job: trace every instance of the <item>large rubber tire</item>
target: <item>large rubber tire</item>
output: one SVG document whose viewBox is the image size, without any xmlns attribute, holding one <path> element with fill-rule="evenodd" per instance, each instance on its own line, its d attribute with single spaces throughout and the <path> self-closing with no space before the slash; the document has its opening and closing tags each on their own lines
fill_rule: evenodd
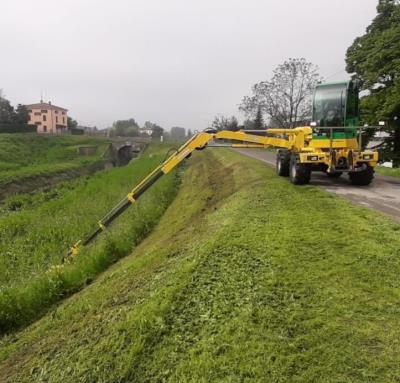
<svg viewBox="0 0 400 383">
<path fill-rule="evenodd" d="M 276 172 L 278 176 L 287 177 L 289 176 L 290 160 L 290 155 L 289 151 L 285 150 L 280 150 L 277 152 L 276 159 Z"/>
<path fill-rule="evenodd" d="M 355 185 L 360 186 L 364 186 L 368 185 L 373 181 L 374 177 L 374 169 L 371 167 L 367 165 L 367 168 L 361 171 L 357 172 L 350 172 L 349 174 L 349 178 L 352 184 Z"/>
<path fill-rule="evenodd" d="M 298 185 L 304 185 L 309 183 L 310 182 L 311 172 L 310 168 L 307 164 L 303 164 L 297 163 L 297 157 L 293 153 L 290 159 L 290 169 L 289 174 L 290 180 L 293 184 Z"/>
<path fill-rule="evenodd" d="M 342 176 L 343 172 L 339 172 L 329 173 L 328 172 L 326 173 L 329 178 L 338 178 Z"/>
</svg>

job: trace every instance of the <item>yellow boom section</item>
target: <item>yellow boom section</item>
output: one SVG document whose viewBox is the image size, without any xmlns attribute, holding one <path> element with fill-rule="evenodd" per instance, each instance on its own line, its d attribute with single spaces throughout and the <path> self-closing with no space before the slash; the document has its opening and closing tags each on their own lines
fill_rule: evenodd
<svg viewBox="0 0 400 383">
<path fill-rule="evenodd" d="M 250 143 L 249 145 L 243 144 L 232 145 L 232 146 L 263 147 L 274 147 L 289 148 L 296 146 L 302 142 L 303 147 L 307 135 L 310 134 L 311 128 L 297 128 L 295 129 L 278 129 L 260 130 L 259 133 L 286 136 L 284 138 L 269 136 L 261 136 L 240 131 L 236 132 L 228 131 L 216 131 L 212 129 L 208 129 L 195 135 L 185 143 L 174 153 L 155 169 L 137 185 L 113 208 L 101 219 L 97 222 L 97 226 L 95 230 L 82 239 L 76 242 L 70 249 L 67 255 L 68 258 L 76 256 L 79 252 L 80 248 L 89 244 L 119 216 L 132 204 L 136 202 L 141 195 L 160 178 L 171 171 L 181 163 L 184 159 L 189 157 L 194 150 L 200 150 L 206 147 L 209 142 L 213 140 L 227 139 L 232 140 Z"/>
</svg>

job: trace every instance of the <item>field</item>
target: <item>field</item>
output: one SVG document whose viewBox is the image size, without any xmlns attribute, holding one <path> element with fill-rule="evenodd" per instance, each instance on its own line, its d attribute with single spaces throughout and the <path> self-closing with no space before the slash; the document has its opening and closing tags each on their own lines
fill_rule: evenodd
<svg viewBox="0 0 400 383">
<path fill-rule="evenodd" d="M 68 299 L 35 323 L 21 331 L 4 337 L 1 342 L 0 361 L 0 381 L 19 382 L 45 381 L 58 382 L 377 382 L 399 381 L 400 376 L 400 310 L 398 305 L 400 290 L 399 225 L 382 216 L 311 186 L 297 187 L 274 175 L 273 170 L 259 162 L 227 150 L 209 151 L 194 154 L 184 173 L 178 194 L 152 233 L 136 247 L 132 254 L 119 261 L 86 288 Z"/>
<path fill-rule="evenodd" d="M 52 174 L 78 168 L 92 163 L 99 160 L 108 145 L 108 141 L 104 138 L 100 138 L 84 136 L 51 136 L 31 134 L 0 134 L 0 186 L 12 182 L 18 181 L 28 177 L 41 176 L 51 176 Z M 94 145 L 98 146 L 97 154 L 90 156 L 80 156 L 77 152 L 77 147 L 86 145 Z"/>
<path fill-rule="evenodd" d="M 97 274 L 117 259 L 129 253 L 132 249 L 154 226 L 175 195 L 178 179 L 173 175 L 167 177 L 141 199 L 140 204 L 133 206 L 115 226 L 110 230 L 87 252 L 83 251 L 78 261 L 60 270 L 50 268 L 60 264 L 62 258 L 73 243 L 96 227 L 96 222 L 128 192 L 132 186 L 142 178 L 161 161 L 168 148 L 164 146 L 154 146 L 141 157 L 126 167 L 100 172 L 91 177 L 82 177 L 76 180 L 64 183 L 46 192 L 42 192 L 32 195 L 21 195 L 5 200 L 0 214 L 0 231 L 1 235 L 0 250 L 1 257 L 0 268 L 0 333 L 28 323 L 45 311 L 48 306 L 86 285 Z"/>
</svg>

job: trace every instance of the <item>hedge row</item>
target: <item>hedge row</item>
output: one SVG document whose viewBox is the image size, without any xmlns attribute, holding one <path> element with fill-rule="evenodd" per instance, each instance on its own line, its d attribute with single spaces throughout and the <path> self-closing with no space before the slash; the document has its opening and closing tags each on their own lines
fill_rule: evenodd
<svg viewBox="0 0 400 383">
<path fill-rule="evenodd" d="M 21 124 L 14 124 L 0 123 L 0 133 L 36 133 L 36 127 L 35 125 Z"/>
</svg>

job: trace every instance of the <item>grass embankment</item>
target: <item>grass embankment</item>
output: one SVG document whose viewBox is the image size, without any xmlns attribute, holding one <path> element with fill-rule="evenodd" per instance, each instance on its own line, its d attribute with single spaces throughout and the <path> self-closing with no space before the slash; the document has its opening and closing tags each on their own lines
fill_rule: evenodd
<svg viewBox="0 0 400 383">
<path fill-rule="evenodd" d="M 126 167 L 98 173 L 91 177 L 83 178 L 67 183 L 49 192 L 15 198 L 6 201 L 3 213 L 0 217 L 0 332 L 8 331 L 32 321 L 53 303 L 72 293 L 91 281 L 93 277 L 117 259 L 129 253 L 135 245 L 149 233 L 175 195 L 177 187 L 177 178 L 173 175 L 165 177 L 136 204 L 132 207 L 90 248 L 82 250 L 82 255 L 72 264 L 60 269 L 49 269 L 54 265 L 60 264 L 61 258 L 73 243 L 96 227 L 96 222 L 128 192 L 135 184 L 160 163 L 168 148 L 162 145 L 153 147 L 142 156 Z M 6 210 L 8 205 L 12 211 L 17 201 L 19 211 L 11 212 Z"/>
<path fill-rule="evenodd" d="M 297 187 L 273 174 L 273 170 L 259 162 L 226 150 L 208 151 L 194 154 L 184 176 L 179 193 L 154 231 L 127 257 L 107 271 L 85 290 L 75 295 L 29 328 L 2 340 L 0 356 L 0 379 L 16 382 L 46 381 L 59 382 L 384 382 L 399 380 L 400 375 L 400 312 L 399 303 L 400 287 L 399 226 L 388 219 L 311 186 Z"/>
<path fill-rule="evenodd" d="M 400 168 L 390 168 L 381 166 L 377 166 L 375 169 L 378 174 L 381 174 L 394 177 L 400 177 Z"/>
<path fill-rule="evenodd" d="M 28 177 L 34 177 L 41 176 L 48 177 L 56 173 L 74 169 L 89 165 L 99 160 L 108 145 L 109 141 L 104 138 L 93 137 L 89 136 L 59 136 L 28 134 L 0 134 L 0 186 L 4 185 L 10 182 L 16 182 L 24 179 Z M 89 156 L 83 156 L 78 154 L 78 146 L 98 146 L 97 154 Z"/>
</svg>

